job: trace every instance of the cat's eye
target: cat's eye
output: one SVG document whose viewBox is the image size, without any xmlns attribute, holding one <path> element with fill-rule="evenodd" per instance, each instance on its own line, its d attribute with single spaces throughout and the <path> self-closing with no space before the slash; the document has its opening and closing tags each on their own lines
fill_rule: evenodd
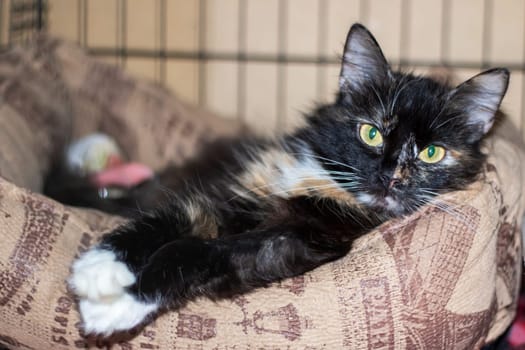
<svg viewBox="0 0 525 350">
<path fill-rule="evenodd" d="M 359 134 L 362 141 L 367 145 L 374 147 L 378 147 L 382 145 L 383 143 L 383 138 L 381 134 L 377 128 L 372 125 L 368 124 L 364 124 L 360 126 Z"/>
<path fill-rule="evenodd" d="M 432 164 L 436 163 L 440 161 L 444 158 L 446 153 L 445 148 L 441 147 L 442 146 L 433 145 L 431 144 L 420 152 L 418 156 L 423 162 Z"/>
</svg>

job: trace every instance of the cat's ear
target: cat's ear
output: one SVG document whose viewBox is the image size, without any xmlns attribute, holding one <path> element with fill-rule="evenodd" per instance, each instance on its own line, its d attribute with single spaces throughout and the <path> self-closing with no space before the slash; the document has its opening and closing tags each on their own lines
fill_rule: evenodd
<svg viewBox="0 0 525 350">
<path fill-rule="evenodd" d="M 346 40 L 339 80 L 340 89 L 347 87 L 358 89 L 364 85 L 376 82 L 381 82 L 389 76 L 390 72 L 389 66 L 377 42 L 370 32 L 365 27 L 357 23 L 351 27 Z"/>
<path fill-rule="evenodd" d="M 490 130 L 494 123 L 497 112 L 508 87 L 510 72 L 504 68 L 495 68 L 481 73 L 462 83 L 453 90 L 451 100 L 455 108 L 467 116 L 467 125 L 471 126 L 473 134 L 479 139 Z"/>
</svg>

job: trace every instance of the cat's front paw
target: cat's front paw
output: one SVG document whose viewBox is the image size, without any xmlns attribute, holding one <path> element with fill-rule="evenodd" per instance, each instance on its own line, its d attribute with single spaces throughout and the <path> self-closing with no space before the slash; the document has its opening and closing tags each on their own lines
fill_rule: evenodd
<svg viewBox="0 0 525 350">
<path fill-rule="evenodd" d="M 83 323 L 83 327 L 86 333 L 103 334 L 107 335 L 116 331 L 127 330 L 141 323 L 147 315 L 158 309 L 157 304 L 140 301 L 137 297 L 126 289 L 136 283 L 136 277 L 123 262 L 117 260 L 115 253 L 107 249 L 94 248 L 81 256 L 72 266 L 72 274 L 69 280 L 70 289 L 79 297 L 79 307 Z"/>
</svg>

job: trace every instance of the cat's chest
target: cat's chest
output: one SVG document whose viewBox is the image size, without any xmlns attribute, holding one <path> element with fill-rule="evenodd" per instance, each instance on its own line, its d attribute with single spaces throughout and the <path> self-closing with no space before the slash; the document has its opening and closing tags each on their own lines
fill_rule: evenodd
<svg viewBox="0 0 525 350">
<path fill-rule="evenodd" d="M 231 187 L 236 194 L 247 198 L 256 199 L 274 196 L 285 199 L 301 196 L 328 198 L 347 203 L 355 203 L 355 197 L 343 188 L 321 165 L 315 157 L 303 154 L 298 155 L 276 148 L 263 151 L 255 160 L 247 163 L 244 169 L 237 177 L 237 183 Z"/>
</svg>

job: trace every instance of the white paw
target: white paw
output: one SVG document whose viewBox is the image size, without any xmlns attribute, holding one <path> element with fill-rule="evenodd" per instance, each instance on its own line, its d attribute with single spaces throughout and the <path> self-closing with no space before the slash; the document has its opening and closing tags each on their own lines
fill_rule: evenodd
<svg viewBox="0 0 525 350">
<path fill-rule="evenodd" d="M 125 287 L 132 285 L 135 281 L 135 277 L 125 264 L 116 260 L 116 256 L 112 251 L 101 249 L 92 249 L 81 256 L 72 266 L 72 275 L 69 281 L 70 288 L 80 297 L 91 300 L 98 301 L 104 300 L 109 301 L 120 296 L 124 293 Z"/>
<path fill-rule="evenodd" d="M 150 313 L 157 309 L 157 305 L 153 303 L 145 303 L 138 300 L 132 295 L 126 292 L 125 288 L 133 284 L 136 278 L 124 263 L 116 260 L 116 256 L 112 251 L 95 248 L 82 255 L 72 266 L 72 275 L 68 282 L 72 291 L 80 297 L 79 306 L 86 333 L 109 334 L 115 331 L 129 329 L 137 325 Z"/>
<path fill-rule="evenodd" d="M 81 299 L 79 303 L 79 307 L 83 322 L 84 332 L 89 333 L 108 335 L 116 331 L 129 330 L 142 322 L 148 314 L 158 309 L 157 305 L 153 303 L 149 304 L 138 301 L 132 295 L 125 293 L 120 297 L 110 302 L 102 302 L 92 301 L 88 299 Z"/>
</svg>

